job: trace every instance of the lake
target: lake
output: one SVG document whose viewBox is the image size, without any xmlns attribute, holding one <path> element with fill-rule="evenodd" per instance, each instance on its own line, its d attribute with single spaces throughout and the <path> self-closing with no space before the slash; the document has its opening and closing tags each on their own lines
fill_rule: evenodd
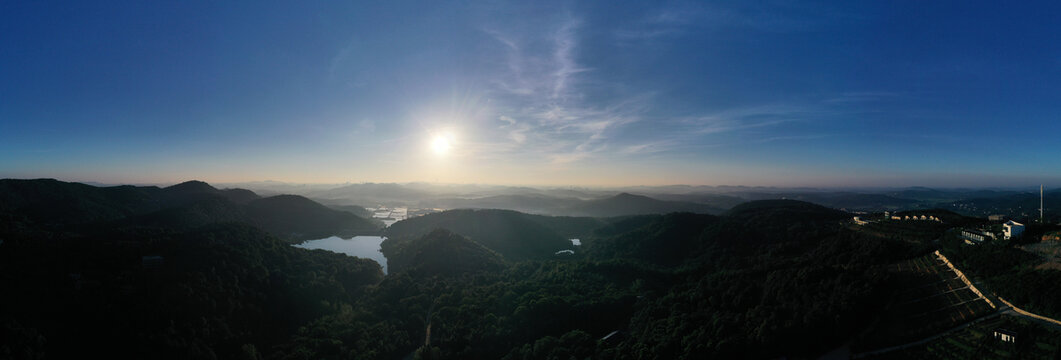
<svg viewBox="0 0 1061 360">
<path fill-rule="evenodd" d="M 327 238 L 307 241 L 293 246 L 311 250 L 316 249 L 322 249 L 361 258 L 372 259 L 381 265 L 383 273 L 387 275 L 387 260 L 381 251 L 380 245 L 386 238 L 379 236 L 357 236 L 347 239 L 335 236 Z"/>
</svg>

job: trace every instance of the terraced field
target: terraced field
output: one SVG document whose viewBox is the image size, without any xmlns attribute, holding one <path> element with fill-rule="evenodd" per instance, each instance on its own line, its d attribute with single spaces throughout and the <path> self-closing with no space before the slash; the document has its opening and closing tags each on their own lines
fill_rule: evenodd
<svg viewBox="0 0 1061 360">
<path fill-rule="evenodd" d="M 1061 359 L 1061 334 L 1022 319 L 1008 316 L 1003 316 L 974 324 L 974 325 L 922 345 L 892 352 L 868 358 L 881 360 L 900 359 L 1024 359 Z M 1016 343 L 1003 342 L 993 337 L 994 329 L 1017 329 L 1018 336 Z"/>
<path fill-rule="evenodd" d="M 902 290 L 896 294 L 882 315 L 879 322 L 870 328 L 855 345 L 855 351 L 866 351 L 918 341 L 961 325 L 995 311 L 987 302 L 977 296 L 949 267 L 932 255 L 927 255 L 891 265 L 890 270 L 902 285 Z"/>
</svg>

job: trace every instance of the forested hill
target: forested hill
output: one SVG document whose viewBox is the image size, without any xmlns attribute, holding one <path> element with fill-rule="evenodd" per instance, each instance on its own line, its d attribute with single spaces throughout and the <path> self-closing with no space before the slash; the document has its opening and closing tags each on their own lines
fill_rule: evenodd
<svg viewBox="0 0 1061 360">
<path fill-rule="evenodd" d="M 788 200 L 762 200 L 741 204 L 720 216 L 685 213 L 632 217 L 598 229 L 595 237 L 590 239 L 587 249 L 592 257 L 602 259 L 636 259 L 659 265 L 673 266 L 688 262 L 705 262 L 736 254 L 742 255 L 767 248 L 778 249 L 802 246 L 804 242 L 818 239 L 836 233 L 839 229 L 839 221 L 848 217 L 847 213 L 800 201 Z"/>
<path fill-rule="evenodd" d="M 560 226 L 564 225 L 561 221 L 544 217 L 530 215 L 508 210 L 477 210 L 463 209 L 434 213 L 397 222 L 384 231 L 389 238 L 386 242 L 396 242 L 418 238 L 439 229 L 445 229 L 469 238 L 473 241 L 501 254 L 507 260 L 520 260 L 550 258 L 556 251 L 573 248 L 572 243 L 545 224 Z"/>
<path fill-rule="evenodd" d="M 337 235 L 349 235 L 376 233 L 380 225 L 347 212 L 328 208 L 301 196 L 285 195 L 263 198 L 246 189 L 217 189 L 202 181 L 190 181 L 164 188 L 152 186 L 130 186 L 98 187 L 49 179 L 25 180 L 2 179 L 0 183 L 0 221 L 11 227 L 39 228 L 44 227 L 89 227 L 141 226 L 190 229 L 209 224 L 228 222 L 241 222 L 261 227 L 279 237 L 293 241 Z"/>
<path fill-rule="evenodd" d="M 0 358 L 29 359 L 52 358 L 173 359 L 257 359 L 279 342 L 286 342 L 302 325 L 362 298 L 384 275 L 376 262 L 321 250 L 310 251 L 293 247 L 252 226 L 233 223 L 209 225 L 188 232 L 139 228 L 111 228 L 77 232 L 40 230 L 5 234 L 0 249 L 0 288 L 6 295 L 0 299 Z"/>
<path fill-rule="evenodd" d="M 786 219 L 792 221 L 805 221 L 839 220 L 847 217 L 848 213 L 807 202 L 795 200 L 785 200 L 763 200 L 747 202 L 736 206 L 727 211 L 724 215 L 744 219 L 764 218 L 769 219 Z"/>
<path fill-rule="evenodd" d="M 401 247 L 387 252 L 388 263 L 392 272 L 413 271 L 416 276 L 426 277 L 433 276 L 450 276 L 459 275 L 471 272 L 496 272 L 503 268 L 501 255 L 467 238 L 444 229 L 438 229 L 420 238 L 403 243 Z"/>
<path fill-rule="evenodd" d="M 336 235 L 347 237 L 359 234 L 371 233 L 378 228 L 376 223 L 348 212 L 331 209 L 304 197 L 296 195 L 279 195 L 271 197 L 259 199 L 249 202 L 245 207 L 248 214 L 254 222 L 264 229 L 270 232 L 286 238 L 301 239 L 321 238 Z"/>
<path fill-rule="evenodd" d="M 162 190 L 156 187 L 136 187 L 132 186 L 98 187 L 76 183 L 70 183 L 49 179 L 26 180 L 2 179 L 0 183 L 0 211 L 18 219 L 44 225 L 87 223 L 97 221 L 113 220 L 163 209 Z"/>
</svg>

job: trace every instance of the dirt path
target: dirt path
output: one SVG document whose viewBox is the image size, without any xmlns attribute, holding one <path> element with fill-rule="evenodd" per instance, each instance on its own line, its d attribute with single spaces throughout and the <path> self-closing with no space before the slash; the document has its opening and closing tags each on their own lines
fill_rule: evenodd
<svg viewBox="0 0 1061 360">
<path fill-rule="evenodd" d="M 1003 303 L 1007 305 L 1011 310 L 1017 314 L 1037 320 L 1041 323 L 1044 323 L 1053 327 L 1057 329 L 1061 330 L 1061 321 L 1051 318 L 1032 313 L 1019 308 L 1015 306 L 1011 303 L 1000 297 L 998 299 Z"/>
</svg>

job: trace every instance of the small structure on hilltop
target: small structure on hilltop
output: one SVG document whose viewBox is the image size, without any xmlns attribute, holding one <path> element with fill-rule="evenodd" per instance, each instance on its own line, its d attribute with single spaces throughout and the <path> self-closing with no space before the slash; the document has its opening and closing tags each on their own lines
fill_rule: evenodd
<svg viewBox="0 0 1061 360">
<path fill-rule="evenodd" d="M 1003 228 L 1004 238 L 1007 240 L 1021 237 L 1026 227 L 1023 224 L 1010 220 L 1003 224 Z"/>
<path fill-rule="evenodd" d="M 989 215 L 988 218 L 989 221 L 1003 221 L 1005 216 L 1000 214 L 995 214 L 993 215 Z"/>
<path fill-rule="evenodd" d="M 993 335 L 995 338 L 1005 342 L 1016 343 L 1017 333 L 1006 329 L 999 328 L 999 329 L 994 330 Z"/>
<path fill-rule="evenodd" d="M 906 215 L 902 216 L 896 215 L 891 215 L 890 218 L 886 212 L 885 219 L 897 220 L 910 221 L 933 221 L 942 223 L 941 219 L 935 216 L 925 215 Z"/>
<path fill-rule="evenodd" d="M 979 244 L 990 239 L 991 240 L 995 240 L 996 238 L 994 233 L 988 231 L 977 229 L 963 229 L 961 234 L 961 238 L 964 239 L 966 244 L 972 245 Z"/>
</svg>

